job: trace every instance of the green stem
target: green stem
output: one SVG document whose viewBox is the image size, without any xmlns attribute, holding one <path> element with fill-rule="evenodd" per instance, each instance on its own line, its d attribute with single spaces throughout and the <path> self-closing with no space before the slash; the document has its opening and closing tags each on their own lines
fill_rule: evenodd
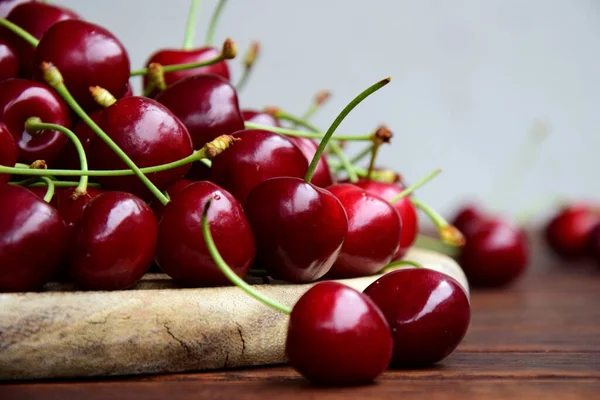
<svg viewBox="0 0 600 400">
<path fill-rule="evenodd" d="M 46 184 L 41 182 L 36 182 L 41 178 L 37 177 L 17 182 L 10 182 L 8 183 L 16 186 L 37 187 L 46 186 Z M 64 181 L 53 180 L 54 186 L 58 188 L 74 187 L 78 185 L 78 182 Z M 88 188 L 101 188 L 100 184 L 94 183 L 88 183 Z M 31 179 L 35 179 L 37 181 L 32 183 Z"/>
<path fill-rule="evenodd" d="M 235 85 L 236 91 L 241 91 L 246 85 L 251 72 L 252 68 L 244 68 L 241 76 L 239 80 Z"/>
<path fill-rule="evenodd" d="M 218 250 L 211 234 L 207 214 L 212 200 L 209 200 L 205 205 L 202 217 L 202 230 L 206 245 L 212 258 L 222 273 L 236 286 L 243 290 L 251 296 L 262 303 L 286 314 L 291 314 L 291 308 L 287 307 L 255 290 L 252 286 L 247 283 L 234 272 L 227 264 L 221 256 Z"/>
<path fill-rule="evenodd" d="M 424 268 L 423 265 L 415 261 L 407 260 L 399 260 L 394 262 L 393 262 L 385 266 L 379 273 L 385 273 L 391 270 L 396 269 L 396 267 L 401 266 L 412 266 L 418 268 Z"/>
<path fill-rule="evenodd" d="M 307 121 L 301 118 L 288 113 L 281 110 L 277 110 L 274 115 L 277 119 L 286 121 L 291 122 L 297 126 L 301 126 L 313 132 L 321 132 L 318 128 Z"/>
<path fill-rule="evenodd" d="M 441 169 L 437 169 L 432 172 L 412 185 L 406 188 L 393 198 L 389 202 L 393 204 L 405 197 L 409 195 L 422 186 L 434 178 L 440 173 L 441 173 Z"/>
<path fill-rule="evenodd" d="M 47 177 L 42 177 L 39 179 L 43 180 L 44 183 L 47 187 L 47 191 L 43 199 L 45 202 L 50 203 L 54 195 L 55 191 L 55 186 L 53 181 Z"/>
<path fill-rule="evenodd" d="M 286 136 L 301 137 L 305 138 L 322 139 L 325 137 L 325 134 L 318 131 L 309 132 L 285 128 L 276 127 L 258 124 L 250 122 L 245 122 L 244 124 L 247 129 L 258 129 L 265 130 L 284 135 Z M 364 135 L 363 136 L 357 135 L 334 135 L 332 139 L 340 140 L 357 141 L 365 141 L 372 140 L 373 137 Z"/>
<path fill-rule="evenodd" d="M 346 171 L 348 175 L 348 178 L 351 183 L 355 183 L 359 180 L 358 175 L 356 170 L 350 161 L 341 147 L 335 142 L 330 142 L 329 145 L 334 154 L 338 157 L 342 166 Z"/>
<path fill-rule="evenodd" d="M 167 65 L 162 66 L 163 73 L 175 72 L 178 71 L 197 68 L 215 64 L 225 59 L 222 53 L 210 59 L 204 61 L 188 63 L 179 64 Z M 131 71 L 130 76 L 135 76 L 144 75 L 148 74 L 149 69 L 146 67 L 140 69 Z"/>
<path fill-rule="evenodd" d="M 193 48 L 194 43 L 195 31 L 200 0 L 191 0 L 189 9 L 187 22 L 184 42 L 183 47 L 184 50 L 189 50 Z"/>
<path fill-rule="evenodd" d="M 215 30 L 216 30 L 217 23 L 224 7 L 226 3 L 226 0 L 219 0 L 218 4 L 214 10 L 210 20 L 206 35 L 205 46 L 211 46 L 213 42 Z"/>
<path fill-rule="evenodd" d="M 301 117 L 302 119 L 307 121 L 311 119 L 312 117 L 320 107 L 320 104 L 314 103 L 313 102 L 310 106 Z"/>
<path fill-rule="evenodd" d="M 426 214 L 435 225 L 440 235 L 441 240 L 445 243 L 450 245 L 459 247 L 464 245 L 465 239 L 461 232 L 452 225 L 451 225 L 436 211 L 431 207 L 423 202 L 413 197 L 409 198 L 414 206 Z"/>
<path fill-rule="evenodd" d="M 437 239 L 427 236 L 422 235 L 418 235 L 414 245 L 415 248 L 430 250 L 452 257 L 457 257 L 460 253 L 459 247 L 448 245 Z"/>
<path fill-rule="evenodd" d="M 204 164 L 205 165 L 210 168 L 211 166 L 212 168 L 212 160 L 206 158 L 202 158 L 198 161 Z"/>
<path fill-rule="evenodd" d="M 356 164 L 362 160 L 363 158 L 372 153 L 374 145 L 374 144 L 371 143 L 350 159 L 351 164 Z M 341 164 L 335 169 L 338 169 L 334 172 L 339 172 L 340 170 L 344 168 Z"/>
<path fill-rule="evenodd" d="M 35 48 L 39 45 L 39 40 L 32 35 L 31 34 L 12 22 L 4 18 L 0 18 L 0 25 L 5 27 L 27 42 Z"/>
<path fill-rule="evenodd" d="M 321 156 L 333 134 L 338 127 L 348 114 L 359 104 L 368 97 L 386 85 L 392 80 L 389 77 L 376 83 L 363 91 L 350 102 L 339 114 L 331 125 L 320 143 L 310 164 L 307 172 L 304 178 L 306 182 L 310 182 L 315 171 Z"/>
<path fill-rule="evenodd" d="M 375 164 L 376 159 L 380 148 L 382 143 L 380 141 L 376 140 L 375 140 L 373 144 L 371 152 L 371 156 L 369 164 L 367 171 L 367 180 L 371 180 L 371 178 Z"/>
</svg>

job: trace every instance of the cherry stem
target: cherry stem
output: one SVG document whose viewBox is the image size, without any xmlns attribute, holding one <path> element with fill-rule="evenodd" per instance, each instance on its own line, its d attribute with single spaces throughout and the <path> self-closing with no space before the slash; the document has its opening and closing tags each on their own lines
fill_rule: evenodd
<svg viewBox="0 0 600 400">
<path fill-rule="evenodd" d="M 148 85 L 144 88 L 143 95 L 147 97 L 154 91 L 157 90 L 161 92 L 167 88 L 164 73 L 164 69 L 162 65 L 158 63 L 150 63 L 148 67 Z"/>
<path fill-rule="evenodd" d="M 315 96 L 312 103 L 302 116 L 301 119 L 304 121 L 309 121 L 313 116 L 326 102 L 331 96 L 330 92 L 326 90 L 320 90 Z"/>
<path fill-rule="evenodd" d="M 372 153 L 374 145 L 375 144 L 370 144 L 367 146 L 357 154 L 353 157 L 350 160 L 352 164 L 355 164 L 359 162 L 368 155 Z"/>
<path fill-rule="evenodd" d="M 207 46 L 211 46 L 213 42 L 214 35 L 219 18 L 226 3 L 226 0 L 219 0 L 214 10 L 210 20 L 206 35 L 205 44 Z"/>
<path fill-rule="evenodd" d="M 390 203 L 394 204 L 403 198 L 411 194 L 416 190 L 434 178 L 442 172 L 441 169 L 436 169 L 412 185 L 406 188 L 393 198 L 390 201 Z"/>
<path fill-rule="evenodd" d="M 457 228 L 450 224 L 436 211 L 431 207 L 423 202 L 411 196 L 410 200 L 414 206 L 426 214 L 435 225 L 439 233 L 442 242 L 452 246 L 459 247 L 463 246 L 465 243 L 465 239 L 461 232 Z"/>
<path fill-rule="evenodd" d="M 363 91 L 350 102 L 339 114 L 331 125 L 320 143 L 310 164 L 307 172 L 304 178 L 306 182 L 310 182 L 315 171 L 318 163 L 322 154 L 334 133 L 335 131 L 348 114 L 359 104 L 368 97 L 386 85 L 392 80 L 388 77 L 376 83 Z"/>
<path fill-rule="evenodd" d="M 28 179 L 22 181 L 14 182 L 9 182 L 9 184 L 17 186 L 36 187 L 46 186 L 46 184 L 42 182 L 39 182 L 40 177 L 36 177 Z M 60 188 L 73 187 L 78 185 L 78 182 L 66 181 L 53 180 L 55 187 Z M 101 188 L 100 184 L 94 183 L 88 183 L 88 188 Z"/>
<path fill-rule="evenodd" d="M 423 265 L 415 261 L 409 260 L 399 260 L 394 262 L 393 262 L 385 266 L 379 273 L 385 273 L 395 269 L 400 266 L 412 266 L 418 268 L 424 268 Z"/>
<path fill-rule="evenodd" d="M 238 92 L 244 88 L 247 82 L 257 58 L 260 50 L 260 45 L 258 41 L 253 41 L 250 46 L 245 56 L 243 66 L 243 71 L 241 76 L 238 82 L 235 86 Z"/>
<path fill-rule="evenodd" d="M 458 247 L 448 245 L 437 239 L 427 236 L 419 234 L 416 239 L 414 246 L 416 248 L 434 251 L 452 257 L 456 257 L 459 255 L 460 251 Z"/>
<path fill-rule="evenodd" d="M 54 183 L 50 178 L 46 177 L 41 177 L 40 179 L 42 180 L 47 187 L 47 189 L 46 193 L 43 198 L 43 199 L 46 203 L 50 203 L 51 202 L 55 192 L 55 187 Z"/>
<path fill-rule="evenodd" d="M 251 129 L 258 129 L 265 130 L 280 134 L 287 136 L 308 138 L 317 139 L 322 139 L 326 136 L 324 133 L 317 131 L 309 132 L 292 129 L 276 127 L 258 124 L 250 122 L 245 122 L 244 124 L 246 128 Z M 372 140 L 372 136 L 360 135 L 334 135 L 332 139 L 352 141 L 365 141 Z"/>
<path fill-rule="evenodd" d="M 117 99 L 107 90 L 99 86 L 90 86 L 89 89 L 90 93 L 94 99 L 97 104 L 105 108 L 106 108 L 116 103 Z"/>
<path fill-rule="evenodd" d="M 43 123 L 38 117 L 29 117 L 25 123 L 25 130 L 34 136 L 44 130 L 57 131 L 68 137 L 75 147 L 79 158 L 80 166 L 80 171 L 85 175 L 81 175 L 79 182 L 73 194 L 74 199 L 86 194 L 87 193 L 88 177 L 85 173 L 88 171 L 88 166 L 86 154 L 81 142 L 77 136 L 70 130 L 60 125 L 48 123 Z"/>
<path fill-rule="evenodd" d="M 237 275 L 227 264 L 220 254 L 218 250 L 211 234 L 207 214 L 212 200 L 209 200 L 204 207 L 204 210 L 202 216 L 202 230 L 207 248 L 213 260 L 221 271 L 233 284 L 246 292 L 257 300 L 274 309 L 289 315 L 291 312 L 291 308 L 281 304 L 257 291 L 250 285 Z"/>
<path fill-rule="evenodd" d="M 195 33 L 197 17 L 200 3 L 200 0 L 191 0 L 189 9 L 184 41 L 183 46 L 183 50 L 189 50 L 193 48 L 194 42 Z"/>
<path fill-rule="evenodd" d="M 371 180 L 372 173 L 374 168 L 376 159 L 380 148 L 382 144 L 382 142 L 377 140 L 375 140 L 372 147 L 371 152 L 371 156 L 369 164 L 367 171 L 367 180 Z"/>
<path fill-rule="evenodd" d="M 17 25 L 10 21 L 5 18 L 0 18 L 0 25 L 5 27 L 27 42 L 35 48 L 39 45 L 39 40 L 32 35 L 28 32 Z"/>
<path fill-rule="evenodd" d="M 332 151 L 339 159 L 342 166 L 346 171 L 348 175 L 348 178 L 351 183 L 355 183 L 359 181 L 358 175 L 355 169 L 343 150 L 336 142 L 329 142 L 329 146 Z"/>
</svg>

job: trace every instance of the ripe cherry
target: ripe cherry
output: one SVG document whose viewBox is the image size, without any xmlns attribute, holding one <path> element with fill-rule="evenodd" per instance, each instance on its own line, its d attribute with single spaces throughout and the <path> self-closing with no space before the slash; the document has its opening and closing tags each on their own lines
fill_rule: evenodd
<svg viewBox="0 0 600 400">
<path fill-rule="evenodd" d="M 78 103 L 86 110 L 98 109 L 99 105 L 94 100 L 89 91 L 90 86 L 99 86 L 107 90 L 117 98 L 121 98 L 125 94 L 130 75 L 130 64 L 128 55 L 123 45 L 112 33 L 97 25 L 85 21 L 72 19 L 59 22 L 53 25 L 40 40 L 34 55 L 34 66 L 40 66 L 44 61 L 54 64 L 62 74 L 65 84 Z M 42 71 L 38 68 L 33 72 L 36 79 L 43 81 Z"/>
<path fill-rule="evenodd" d="M 84 209 L 74 228 L 74 242 L 69 251 L 69 273 L 78 287 L 93 290 L 120 290 L 130 287 L 140 279 L 149 267 L 153 257 L 157 240 L 157 222 L 151 209 L 144 201 L 129 193 L 115 191 L 102 193 L 91 200 Z"/>
<path fill-rule="evenodd" d="M 423 268 L 413 268 L 393 271 L 384 275 L 365 289 L 364 294 L 371 298 L 384 314 L 390 326 L 394 342 L 392 365 L 403 367 L 419 367 L 431 365 L 444 359 L 456 348 L 466 334 L 470 321 L 470 307 L 469 300 L 464 290 L 456 280 L 440 272 Z"/>
<path fill-rule="evenodd" d="M 595 225 L 600 222 L 600 209 L 587 204 L 572 204 L 559 211 L 551 220 L 546 227 L 545 232 L 545 237 L 550 247 L 554 253 L 563 258 L 568 259 L 580 258 L 585 256 L 590 234 Z"/>
<path fill-rule="evenodd" d="M 171 198 L 185 188 L 195 182 L 187 179 L 180 179 L 168 187 L 165 191 L 169 198 Z M 151 206 L 156 215 L 157 221 L 160 222 L 165 206 L 158 201 L 152 201 Z"/>
<path fill-rule="evenodd" d="M 45 85 L 40 83 L 23 79 L 10 79 L 0 83 L 0 119 L 7 127 L 13 136 L 19 148 L 19 160 L 25 163 L 31 163 L 37 160 L 45 160 L 49 166 L 57 159 L 68 139 L 65 135 L 56 131 L 45 131 L 31 136 L 24 128 L 26 120 L 31 117 L 39 117 L 43 122 L 57 124 L 70 128 L 70 112 L 68 106 L 55 93 L 52 89 Z"/>
<path fill-rule="evenodd" d="M 474 231 L 478 229 L 479 225 L 485 221 L 487 217 L 485 213 L 475 204 L 468 204 L 463 207 L 459 209 L 451 223 L 468 238 Z"/>
<path fill-rule="evenodd" d="M 68 141 L 64 147 L 56 163 L 59 168 L 66 169 L 80 169 L 80 160 L 76 148 L 71 141 Z M 80 141 L 85 152 L 89 159 L 91 153 L 91 143 L 96 139 L 96 135 L 88 125 L 83 120 L 78 120 L 74 127 L 73 131 Z M 103 110 L 98 110 L 89 114 L 89 117 L 96 123 L 98 123 L 99 117 L 102 111 Z M 78 180 L 78 177 L 65 177 L 66 180 Z"/>
<path fill-rule="evenodd" d="M 68 231 L 57 211 L 45 202 L 25 188 L 12 185 L 0 184 L 0 292 L 36 291 L 40 289 L 55 273 L 59 268 L 65 252 L 68 241 Z"/>
<path fill-rule="evenodd" d="M 286 351 L 289 362 L 294 368 L 310 381 L 317 384 L 338 385 L 344 384 L 357 385 L 371 382 L 387 369 L 392 355 L 393 347 L 392 334 L 384 316 L 371 299 L 352 288 L 336 282 L 331 281 L 316 284 L 303 295 L 294 306 L 290 315 L 286 343 Z"/>
<path fill-rule="evenodd" d="M 14 50 L 4 41 L 0 39 L 0 82 L 8 79 L 17 77 L 19 72 L 19 60 Z"/>
<path fill-rule="evenodd" d="M 95 188 L 88 187 L 86 194 L 73 199 L 74 187 L 70 188 L 61 188 L 57 189 L 51 203 L 57 210 L 68 228 L 73 228 L 81 216 L 86 205 L 94 198 L 104 192 L 103 191 Z"/>
<path fill-rule="evenodd" d="M 322 154 L 316 168 L 315 172 L 311 181 L 315 185 L 321 187 L 327 187 L 333 184 L 332 175 L 325 154 Z M 309 163 L 312 160 L 318 147 L 317 143 L 311 139 L 298 137 L 289 137 L 287 138 L 300 149 Z"/>
<path fill-rule="evenodd" d="M 263 111 L 259 111 L 246 109 L 241 111 L 242 117 L 245 122 L 250 122 L 267 126 L 281 127 L 280 122 L 272 115 Z"/>
<path fill-rule="evenodd" d="M 15 141 L 12 135 L 6 126 L 6 125 L 0 122 L 0 165 L 8 166 L 10 167 L 14 166 L 17 160 L 18 149 Z M 0 174 L 0 185 L 9 181 L 11 175 L 4 174 Z"/>
</svg>

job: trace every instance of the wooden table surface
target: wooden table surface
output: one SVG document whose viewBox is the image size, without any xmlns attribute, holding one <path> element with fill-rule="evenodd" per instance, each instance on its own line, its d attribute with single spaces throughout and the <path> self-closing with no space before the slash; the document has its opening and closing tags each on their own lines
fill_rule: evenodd
<svg viewBox="0 0 600 400">
<path fill-rule="evenodd" d="M 311 387 L 291 368 L 283 366 L 212 372 L 69 381 L 3 383 L 0 387 L 0 399 L 196 399 L 200 398 L 215 399 L 323 398 L 328 399 L 370 398 L 482 399 L 572 399 L 577 398 L 600 399 L 600 270 L 593 265 L 564 263 L 551 257 L 539 244 L 534 246 L 533 263 L 527 275 L 512 287 L 501 290 L 472 291 L 472 322 L 465 340 L 452 355 L 435 367 L 421 370 L 399 370 L 386 372 L 377 383 L 368 386 L 344 388 Z"/>
</svg>

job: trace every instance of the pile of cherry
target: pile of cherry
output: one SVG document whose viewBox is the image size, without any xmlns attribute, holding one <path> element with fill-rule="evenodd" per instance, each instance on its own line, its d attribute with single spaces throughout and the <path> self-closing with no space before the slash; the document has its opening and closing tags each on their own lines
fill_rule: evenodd
<svg viewBox="0 0 600 400">
<path fill-rule="evenodd" d="M 15 0 L 0 3 L 0 224 L 0 292 L 36 291 L 52 280 L 69 280 L 82 290 L 120 290 L 133 286 L 154 262 L 181 287 L 206 287 L 235 284 L 266 304 L 290 315 L 286 349 L 290 363 L 310 381 L 326 383 L 358 383 L 372 381 L 390 365 L 414 367 L 430 365 L 447 357 L 463 339 L 470 321 L 470 304 L 464 289 L 453 278 L 426 268 L 409 268 L 386 273 L 362 293 L 329 279 L 368 276 L 410 261 L 401 260 L 415 241 L 418 229 L 417 208 L 431 216 L 445 242 L 462 245 L 462 235 L 428 206 L 412 196 L 412 190 L 394 179 L 376 180 L 389 175 L 373 169 L 377 149 L 392 136 L 385 128 L 359 138 L 368 142 L 372 160 L 366 173 L 350 164 L 339 144 L 354 138 L 333 133 L 351 109 L 391 80 L 384 78 L 354 98 L 323 134 L 303 119 L 274 108 L 266 112 L 239 109 L 237 89 L 231 82 L 227 61 L 237 56 L 235 43 L 227 39 L 220 50 L 214 47 L 163 49 L 151 55 L 144 69 L 132 71 L 126 49 L 112 33 L 55 4 Z M 263 274 L 292 283 L 318 282 L 290 309 L 260 294 L 243 280 L 250 273 Z M 329 147 L 346 169 L 349 181 L 340 183 L 329 164 Z M 144 96 L 132 95 L 129 78 L 144 75 Z M 254 47 L 245 61 L 248 72 L 257 53 Z M 282 127 L 284 122 L 305 128 L 301 131 Z"/>
</svg>

